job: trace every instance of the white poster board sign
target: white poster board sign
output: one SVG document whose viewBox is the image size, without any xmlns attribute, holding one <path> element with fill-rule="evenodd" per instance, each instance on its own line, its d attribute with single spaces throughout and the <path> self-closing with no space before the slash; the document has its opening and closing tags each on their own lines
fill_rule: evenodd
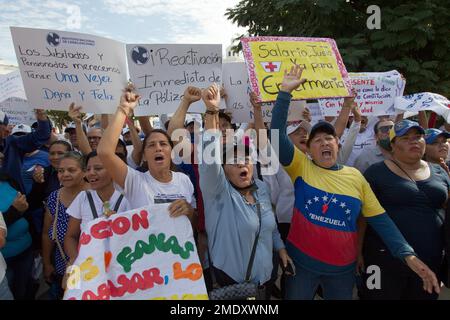
<svg viewBox="0 0 450 320">
<path fill-rule="evenodd" d="M 357 91 L 357 96 L 355 100 L 359 107 L 362 115 L 368 116 L 391 115 L 395 114 L 394 104 L 396 97 L 401 97 L 405 88 L 406 82 L 398 71 L 394 70 L 393 71 L 383 72 L 353 73 L 349 73 L 352 86 Z M 339 99 L 319 99 L 319 104 L 325 116 L 338 116 L 344 101 L 343 97 Z"/>
<path fill-rule="evenodd" d="M 82 106 L 84 112 L 100 113 L 114 113 L 119 104 L 122 91 L 127 83 L 127 73 L 125 49 L 124 44 L 113 40 L 91 35 L 70 32 L 40 29 L 11 27 L 11 31 L 19 67 L 28 102 L 36 108 L 59 110 L 67 110 L 72 102 Z"/>
<path fill-rule="evenodd" d="M 445 97 L 441 95 L 433 93 L 425 92 L 423 93 L 418 93 L 401 97 L 396 98 L 395 103 L 395 108 L 400 111 L 407 112 L 417 112 L 422 111 L 429 110 L 433 111 L 444 118 L 447 123 L 450 123 L 450 101 Z"/>
<path fill-rule="evenodd" d="M 222 80 L 222 46 L 213 44 L 127 44 L 127 53 L 130 78 L 135 85 L 141 97 L 139 105 L 134 113 L 139 116 L 144 115 L 156 115 L 167 114 L 175 112 L 179 105 L 185 89 L 189 86 L 193 86 L 203 89 L 214 83 L 220 84 Z M 191 105 L 188 112 L 204 112 L 205 108 L 201 100 Z"/>
<path fill-rule="evenodd" d="M 254 112 L 250 102 L 250 98 L 249 95 L 251 91 L 247 70 L 244 62 L 235 62 L 231 63 L 223 63 L 223 85 L 227 94 L 226 103 L 228 112 L 232 112 L 232 123 L 250 123 L 254 121 Z M 301 120 L 306 103 L 303 101 L 292 101 L 290 105 L 288 116 L 288 121 L 294 121 Z M 262 103 L 262 109 L 263 117 L 265 122 L 271 122 L 272 116 L 272 111 L 274 103 Z"/>
<path fill-rule="evenodd" d="M 17 98 L 10 98 L 0 103 L 0 109 L 8 116 L 9 124 L 14 125 L 22 124 L 26 124 L 31 126 L 36 121 L 36 117 L 33 109 L 26 100 Z"/>
<path fill-rule="evenodd" d="M 186 216 L 171 218 L 168 213 L 168 204 L 151 206 L 113 215 L 109 218 L 101 217 L 88 223 L 81 233 L 79 254 L 68 277 L 68 288 L 64 296 L 64 300 L 112 300 L 131 299 L 135 300 L 162 299 L 178 300 L 187 299 L 203 300 L 208 299 L 202 270 L 197 253 L 191 224 Z"/>
<path fill-rule="evenodd" d="M 0 102 L 2 102 L 9 98 L 18 98 L 26 100 L 26 96 L 19 70 L 6 74 L 0 76 Z"/>
</svg>

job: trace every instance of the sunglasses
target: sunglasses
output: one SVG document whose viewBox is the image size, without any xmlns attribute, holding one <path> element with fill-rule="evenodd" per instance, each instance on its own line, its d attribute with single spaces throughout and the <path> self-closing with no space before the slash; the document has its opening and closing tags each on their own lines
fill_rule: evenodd
<svg viewBox="0 0 450 320">
<path fill-rule="evenodd" d="M 378 128 L 379 132 L 384 133 L 389 133 L 390 129 L 394 126 L 391 125 L 389 126 L 383 126 Z"/>
</svg>

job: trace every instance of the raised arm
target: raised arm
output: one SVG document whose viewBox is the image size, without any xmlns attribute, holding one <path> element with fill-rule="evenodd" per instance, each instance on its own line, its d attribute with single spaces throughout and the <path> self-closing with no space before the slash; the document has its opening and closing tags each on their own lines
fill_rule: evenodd
<svg viewBox="0 0 450 320">
<path fill-rule="evenodd" d="M 199 155 L 199 159 L 203 159 L 201 164 L 199 166 L 200 180 L 200 184 L 203 194 L 219 194 L 225 185 L 225 176 L 221 165 L 222 161 L 220 153 L 220 147 L 221 133 L 219 129 L 219 121 L 218 117 L 220 98 L 218 85 L 213 85 L 206 89 L 202 93 L 202 98 L 206 106 L 205 123 L 205 130 L 203 134 L 203 149 L 198 148 L 198 152 L 203 152 L 203 155 Z M 206 159 L 206 156 L 208 156 L 212 155 L 214 159 Z"/>
<path fill-rule="evenodd" d="M 259 150 L 263 150 L 266 148 L 267 144 L 267 131 L 264 122 L 262 113 L 261 104 L 258 100 L 257 96 L 254 92 L 250 92 L 250 101 L 253 107 L 254 113 L 254 128 L 257 134 L 256 136 L 257 146 Z"/>
<path fill-rule="evenodd" d="M 174 131 L 178 129 L 183 129 L 187 112 L 191 104 L 200 100 L 202 96 L 202 93 L 200 89 L 195 87 L 190 86 L 185 89 L 184 94 L 179 106 L 173 116 L 171 117 L 167 133 L 171 136 Z M 180 141 L 172 141 L 176 144 Z"/>
<path fill-rule="evenodd" d="M 101 114 L 101 128 L 105 130 L 108 127 L 109 123 L 109 115 L 107 114 Z"/>
<path fill-rule="evenodd" d="M 83 129 L 82 122 L 81 111 L 82 107 L 80 106 L 75 106 L 75 103 L 72 103 L 69 107 L 69 113 L 68 111 L 69 116 L 75 124 L 76 128 L 76 134 L 78 143 L 78 147 L 82 154 L 87 155 L 92 151 L 91 146 L 90 148 L 89 142 L 85 133 Z"/>
<path fill-rule="evenodd" d="M 344 102 L 338 117 L 334 125 L 338 138 L 341 138 L 345 130 L 348 120 L 351 110 L 352 112 L 353 105 L 355 102 L 356 92 L 353 88 L 352 94 L 354 94 L 350 97 L 346 97 L 344 98 Z"/>
<path fill-rule="evenodd" d="M 134 124 L 133 120 L 129 119 L 127 121 L 130 130 L 130 134 L 133 147 L 132 153 L 131 155 L 133 160 L 136 165 L 140 165 L 141 163 L 143 152 L 143 144 L 138 134 L 138 132 Z"/>
<path fill-rule="evenodd" d="M 303 69 L 297 65 L 292 67 L 290 71 L 285 70 L 284 76 L 279 93 L 272 112 L 272 116 L 271 129 L 279 130 L 280 146 L 280 153 L 279 158 L 281 164 L 286 166 L 290 164 L 293 158 L 294 152 L 294 146 L 288 137 L 286 131 L 286 127 L 289 105 L 291 98 L 291 92 L 297 88 L 307 80 L 301 78 Z"/>
<path fill-rule="evenodd" d="M 361 114 L 358 107 L 356 103 L 353 103 L 352 108 L 352 112 L 354 116 L 354 119 L 349 129 L 345 140 L 339 152 L 338 159 L 338 163 L 345 164 L 350 156 L 354 147 L 355 142 L 358 134 L 360 130 L 361 122 Z"/>
<path fill-rule="evenodd" d="M 148 136 L 149 134 L 153 129 L 153 128 L 149 120 L 149 117 L 147 116 L 141 116 L 137 117 L 138 120 L 141 128 L 145 136 Z"/>
<path fill-rule="evenodd" d="M 113 180 L 122 188 L 124 188 L 126 176 L 128 171 L 127 165 L 114 153 L 123 127 L 124 122 L 127 117 L 134 109 L 137 105 L 140 97 L 134 91 L 134 87 L 130 84 L 125 90 L 121 98 L 120 103 L 112 120 L 102 137 L 98 146 L 97 151 L 98 154 L 108 172 L 112 175 Z"/>
<path fill-rule="evenodd" d="M 31 133 L 21 136 L 17 137 L 13 140 L 18 148 L 24 153 L 29 153 L 39 148 L 43 145 L 47 143 L 50 138 L 51 132 L 51 124 L 43 109 L 37 109 L 36 112 L 36 117 L 38 124 L 37 130 Z"/>
</svg>

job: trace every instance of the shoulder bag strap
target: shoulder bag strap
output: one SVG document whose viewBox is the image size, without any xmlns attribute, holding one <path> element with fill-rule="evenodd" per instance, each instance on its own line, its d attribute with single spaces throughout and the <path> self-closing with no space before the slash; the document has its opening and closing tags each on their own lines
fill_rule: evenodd
<svg viewBox="0 0 450 320">
<path fill-rule="evenodd" d="M 61 256 L 63 260 L 67 261 L 67 258 L 59 240 L 57 234 L 57 226 L 58 216 L 60 201 L 60 190 L 58 190 L 57 193 L 57 197 L 56 206 L 55 215 L 53 223 L 52 238 L 56 243 Z"/>
<path fill-rule="evenodd" d="M 122 193 L 117 200 L 115 204 L 114 209 L 113 209 L 115 213 L 117 213 L 121 203 L 124 197 Z"/>
<path fill-rule="evenodd" d="M 256 206 L 259 223 L 259 227 L 254 243 L 251 255 L 249 262 L 245 279 L 245 282 L 249 282 L 250 280 L 252 268 L 256 251 L 257 244 L 258 242 L 261 229 L 261 210 L 259 201 L 257 199 Z"/>
<path fill-rule="evenodd" d="M 98 217 L 98 215 L 94 204 L 93 197 L 90 191 L 88 189 L 86 192 L 88 199 L 88 200 L 94 219 L 97 219 Z"/>
</svg>

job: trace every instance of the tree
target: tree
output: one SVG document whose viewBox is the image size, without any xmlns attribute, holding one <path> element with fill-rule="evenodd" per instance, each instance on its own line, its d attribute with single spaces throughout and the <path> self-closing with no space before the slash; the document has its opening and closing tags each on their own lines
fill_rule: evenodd
<svg viewBox="0 0 450 320">
<path fill-rule="evenodd" d="M 248 34 L 240 36 L 237 40 L 244 36 L 261 36 L 268 35 L 314 37 L 326 37 L 335 39 L 348 71 L 355 72 L 386 71 L 395 69 L 402 73 L 407 80 L 406 93 L 429 91 L 450 97 L 450 1 L 434 0 L 410 1 L 382 0 L 378 1 L 368 0 L 333 0 L 242 0 L 233 8 L 227 9 L 226 14 L 227 18 L 240 26 L 248 27 Z M 381 11 L 381 29 L 368 30 L 366 23 L 370 15 L 365 10 L 376 1 Z M 241 49 L 239 44 L 234 50 Z"/>
<path fill-rule="evenodd" d="M 47 110 L 46 112 L 49 118 L 53 121 L 54 125 L 60 129 L 61 129 L 70 122 L 72 121 L 70 117 L 69 118 L 68 113 L 69 112 L 65 111 Z"/>
</svg>

